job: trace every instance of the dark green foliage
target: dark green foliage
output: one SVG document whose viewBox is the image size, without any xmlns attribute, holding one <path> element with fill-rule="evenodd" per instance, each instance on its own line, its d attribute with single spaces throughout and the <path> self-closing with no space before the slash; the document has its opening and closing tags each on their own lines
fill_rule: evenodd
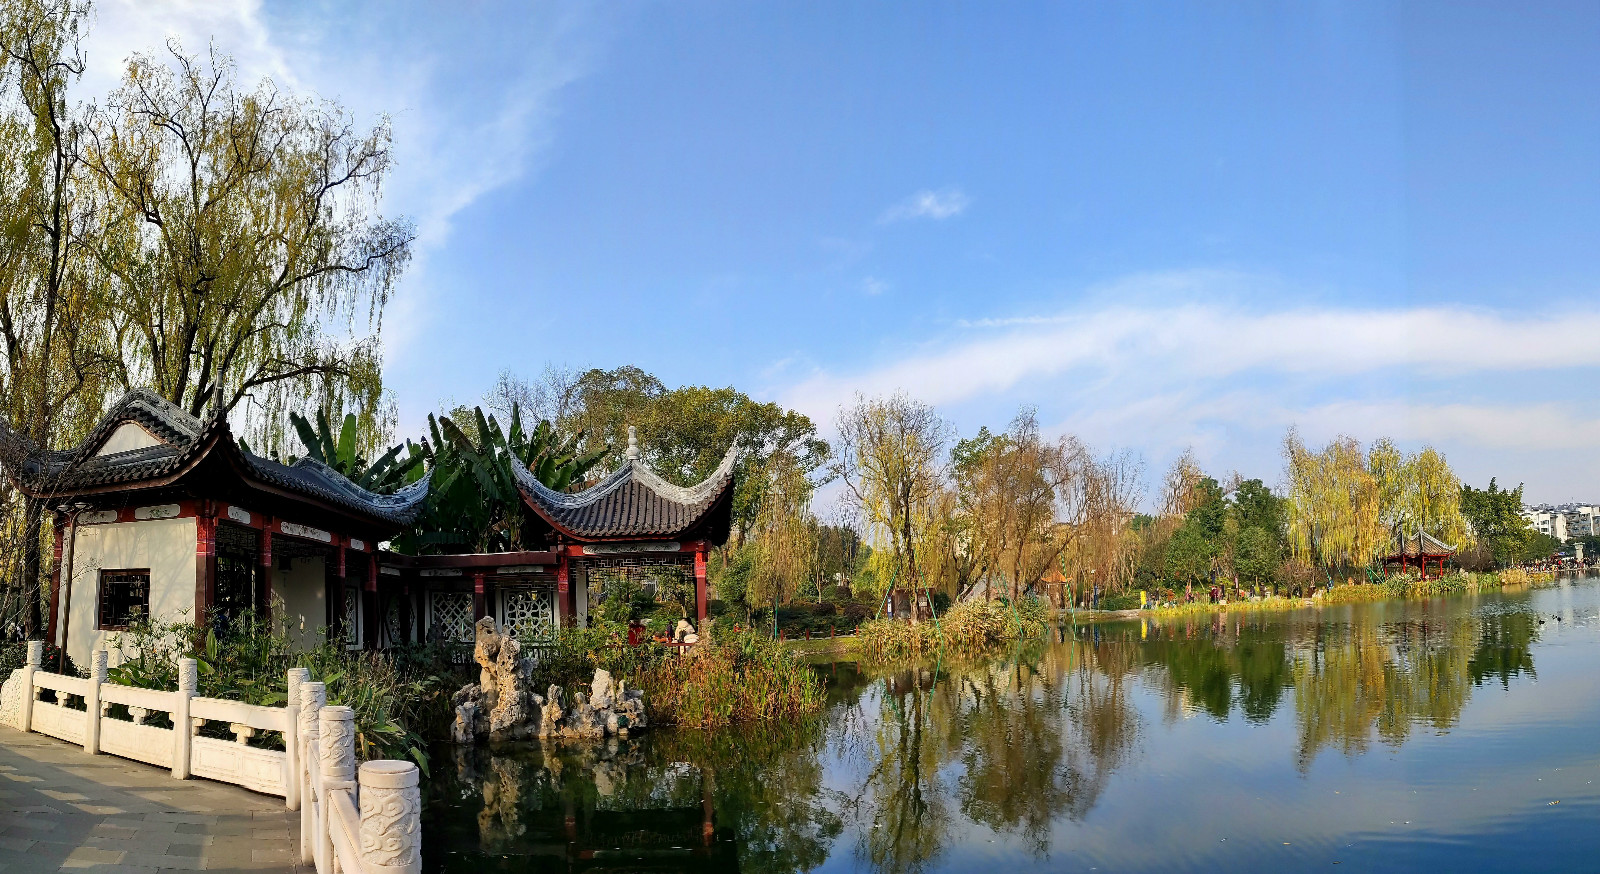
<svg viewBox="0 0 1600 874">
<path fill-rule="evenodd" d="M 110 682 L 169 691 L 177 686 L 176 660 L 182 657 L 195 658 L 199 667 L 199 695 L 265 706 L 283 706 L 286 698 L 286 677 L 289 667 L 308 667 L 314 680 L 327 683 L 328 703 L 352 707 L 356 712 L 357 755 L 363 759 L 386 758 L 409 759 L 427 769 L 425 735 L 440 731 L 449 719 L 449 695 L 468 680 L 462 669 L 452 665 L 447 649 L 434 646 L 404 647 L 379 653 L 349 653 L 341 643 L 327 643 L 306 652 L 295 648 L 284 630 L 245 615 L 224 634 L 183 623 L 145 623 L 113 636 L 109 646 L 134 655 L 107 672 Z"/>
<path fill-rule="evenodd" d="M 9 676 L 11 671 L 26 666 L 27 642 L 23 640 L 0 641 L 0 681 Z M 61 650 L 51 642 L 45 642 L 41 669 L 56 673 L 61 660 Z M 60 672 L 70 676 L 79 676 L 83 674 L 70 657 L 66 657 L 64 669 Z"/>
<path fill-rule="evenodd" d="M 1529 534 L 1519 557 L 1523 561 L 1536 561 L 1548 559 L 1565 549 L 1565 544 L 1551 535 L 1542 532 L 1534 531 Z"/>
<path fill-rule="evenodd" d="M 1098 609 L 1107 610 L 1123 610 L 1136 609 L 1141 606 L 1139 594 L 1133 591 L 1129 591 L 1103 596 L 1100 600 Z"/>
<path fill-rule="evenodd" d="M 1464 484 L 1461 490 L 1461 510 L 1477 539 L 1489 548 L 1496 562 L 1502 565 L 1526 559 L 1534 532 L 1520 515 L 1522 503 L 1522 484 L 1514 489 L 1500 489 L 1492 477 L 1488 488 L 1480 490 Z"/>
<path fill-rule="evenodd" d="M 528 512 L 517 485 L 513 465 L 520 465 L 551 490 L 564 491 L 582 479 L 608 451 L 604 446 L 581 452 L 576 448 L 584 435 L 580 432 L 562 438 L 548 421 L 540 421 L 531 431 L 524 429 L 519 408 L 512 406 L 509 428 L 503 430 L 494 416 L 485 416 L 481 408 L 473 408 L 465 422 L 446 416 L 428 416 L 429 436 L 420 449 L 434 467 L 428 500 L 416 523 L 393 540 L 396 551 L 414 554 L 514 551 L 529 548 L 522 535 Z"/>
<path fill-rule="evenodd" d="M 332 432 L 329 420 L 324 412 L 318 411 L 315 426 L 303 416 L 293 412 L 289 413 L 289 419 L 305 449 L 307 457 L 327 465 L 363 488 L 379 493 L 391 493 L 420 476 L 424 455 L 420 448 L 409 442 L 391 447 L 376 461 L 370 464 L 357 451 L 357 418 L 355 414 L 346 414 L 337 438 Z M 407 455 L 401 459 L 402 449 Z"/>
<path fill-rule="evenodd" d="M 1200 499 L 1186 515 L 1182 524 L 1166 545 L 1165 570 L 1168 577 L 1180 584 L 1209 582 L 1214 565 L 1214 561 L 1224 548 L 1224 538 L 1228 509 L 1222 490 L 1212 477 L 1204 477 L 1194 487 Z"/>
</svg>

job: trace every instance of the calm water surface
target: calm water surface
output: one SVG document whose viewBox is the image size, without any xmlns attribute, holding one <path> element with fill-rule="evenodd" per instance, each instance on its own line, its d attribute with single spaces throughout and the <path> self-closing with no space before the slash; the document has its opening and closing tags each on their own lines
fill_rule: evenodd
<svg viewBox="0 0 1600 874">
<path fill-rule="evenodd" d="M 830 681 L 830 708 L 812 724 L 713 733 L 664 731 L 606 746 L 437 751 L 425 814 L 426 869 L 433 872 L 526 871 L 1284 871 L 1341 865 L 1356 870 L 1600 870 L 1600 580 L 1587 578 L 1536 591 L 1177 622 L 1070 628 L 986 663 L 877 670 L 842 663 L 817 666 Z"/>
</svg>

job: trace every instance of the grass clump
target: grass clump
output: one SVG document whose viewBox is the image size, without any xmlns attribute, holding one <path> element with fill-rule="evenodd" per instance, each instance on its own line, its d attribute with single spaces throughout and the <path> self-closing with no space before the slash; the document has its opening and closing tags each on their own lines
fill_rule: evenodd
<svg viewBox="0 0 1600 874">
<path fill-rule="evenodd" d="M 565 629 L 552 641 L 525 641 L 525 648 L 539 646 L 539 656 L 532 679 L 533 689 L 542 690 L 553 684 L 569 689 L 587 687 L 597 669 L 604 669 L 629 686 L 643 690 L 648 716 L 657 723 L 709 729 L 736 723 L 792 718 L 817 712 L 823 706 L 824 694 L 822 679 L 797 656 L 759 633 L 730 634 L 715 642 L 684 649 L 647 642 L 634 646 L 627 645 L 624 627 L 606 624 L 586 629 Z"/>
<path fill-rule="evenodd" d="M 859 650 L 866 659 L 877 661 L 910 658 L 941 648 L 963 653 L 974 653 L 1016 640 L 1037 637 L 1044 633 L 1049 617 L 1048 607 L 1037 598 L 1025 597 L 1013 604 L 1003 599 L 991 602 L 970 601 L 958 604 L 937 620 L 929 619 L 915 625 L 903 620 L 880 619 L 863 624 L 858 634 Z"/>
</svg>

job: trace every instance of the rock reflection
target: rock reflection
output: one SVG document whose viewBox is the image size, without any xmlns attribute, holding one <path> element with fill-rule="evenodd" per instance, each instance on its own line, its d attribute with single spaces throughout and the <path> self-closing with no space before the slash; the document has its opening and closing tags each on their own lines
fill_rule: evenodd
<svg viewBox="0 0 1600 874">
<path fill-rule="evenodd" d="M 726 734 L 679 732 L 592 744 L 526 743 L 487 749 L 447 748 L 448 773 L 436 774 L 430 792 L 430 817 L 429 870 L 444 871 L 493 869 L 571 871 L 644 870 L 750 871 L 799 872 L 820 865 L 842 828 L 836 802 L 824 803 L 820 764 L 820 725 L 813 723 L 753 733 Z"/>
</svg>

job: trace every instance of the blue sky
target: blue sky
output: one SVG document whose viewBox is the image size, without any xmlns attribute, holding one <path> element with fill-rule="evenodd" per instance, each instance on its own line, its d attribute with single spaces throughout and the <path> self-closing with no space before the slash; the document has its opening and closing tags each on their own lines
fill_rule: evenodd
<svg viewBox="0 0 1600 874">
<path fill-rule="evenodd" d="M 926 4 L 156 3 L 104 0 L 85 91 L 104 90 L 124 53 L 175 34 L 194 47 L 213 36 L 249 77 L 270 75 L 298 90 L 340 100 L 366 118 L 393 114 L 398 160 L 385 207 L 419 221 L 418 255 L 384 324 L 389 379 L 407 432 L 443 403 L 477 400 L 504 367 L 533 376 L 549 361 L 574 366 L 638 364 L 670 383 L 728 384 L 801 409 L 826 425 L 854 392 L 905 391 L 934 403 L 965 433 L 1003 425 L 1021 404 L 1034 404 L 1050 430 L 1145 454 L 1151 483 L 1178 452 L 1192 446 L 1209 470 L 1280 478 L 1279 441 L 1293 423 L 1314 443 L 1340 434 L 1438 446 L 1467 481 L 1526 481 L 1532 500 L 1600 499 L 1600 407 L 1592 390 L 1600 358 L 1594 302 L 1600 271 L 1600 8 L 1591 3 Z"/>
</svg>

